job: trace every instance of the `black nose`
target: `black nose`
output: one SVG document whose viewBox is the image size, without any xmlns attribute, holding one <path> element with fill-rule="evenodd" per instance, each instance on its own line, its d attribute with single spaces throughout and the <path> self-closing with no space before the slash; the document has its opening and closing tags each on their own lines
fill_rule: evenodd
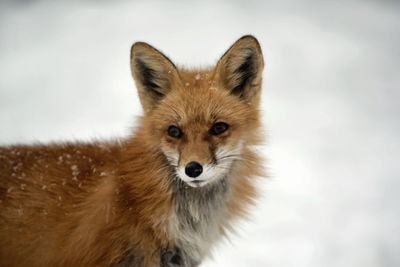
<svg viewBox="0 0 400 267">
<path fill-rule="evenodd" d="M 203 169 L 201 165 L 197 162 L 192 161 L 187 164 L 185 168 L 185 172 L 188 176 L 193 178 L 197 177 L 201 174 Z"/>
</svg>

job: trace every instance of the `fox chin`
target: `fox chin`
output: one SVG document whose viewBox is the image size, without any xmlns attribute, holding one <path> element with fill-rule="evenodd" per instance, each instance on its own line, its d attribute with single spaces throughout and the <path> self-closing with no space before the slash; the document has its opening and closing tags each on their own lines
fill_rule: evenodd
<svg viewBox="0 0 400 267">
<path fill-rule="evenodd" d="M 147 43 L 139 42 L 133 44 L 130 55 L 131 69 L 140 101 L 144 112 L 132 134 L 120 140 L 0 146 L 0 266 L 11 267 L 39 266 L 132 267 L 197 267 L 211 252 L 213 245 L 233 229 L 232 222 L 244 216 L 257 195 L 256 177 L 265 176 L 259 155 L 251 149 L 262 142 L 259 109 L 264 62 L 260 45 L 255 37 L 247 35 L 237 40 L 222 56 L 213 67 L 205 68 L 189 68 L 178 67 L 165 55 Z"/>
</svg>

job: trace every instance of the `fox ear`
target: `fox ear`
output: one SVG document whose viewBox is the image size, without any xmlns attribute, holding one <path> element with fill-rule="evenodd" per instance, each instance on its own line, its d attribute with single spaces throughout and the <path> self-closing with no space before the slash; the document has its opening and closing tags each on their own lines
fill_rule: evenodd
<svg viewBox="0 0 400 267">
<path fill-rule="evenodd" d="M 178 72 L 174 64 L 164 55 L 159 51 L 148 44 L 143 42 L 137 42 L 132 45 L 131 52 L 131 70 L 139 95 L 143 108 L 146 113 L 153 109 L 162 98 L 169 93 L 173 86 L 174 82 L 179 82 L 179 77 Z"/>
<path fill-rule="evenodd" d="M 257 104 L 259 100 L 261 85 L 262 72 L 264 66 L 261 48 L 256 38 L 249 35 L 247 35 L 242 37 L 233 44 L 221 58 L 217 63 L 215 75 L 217 81 L 221 87 L 229 91 L 231 94 L 236 95 L 247 102 Z"/>
</svg>

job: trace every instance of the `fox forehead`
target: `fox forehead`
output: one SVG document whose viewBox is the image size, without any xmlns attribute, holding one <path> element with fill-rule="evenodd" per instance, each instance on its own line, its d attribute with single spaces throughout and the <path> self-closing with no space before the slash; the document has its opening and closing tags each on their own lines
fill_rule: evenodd
<svg viewBox="0 0 400 267">
<path fill-rule="evenodd" d="M 182 84 L 176 86 L 173 91 L 168 94 L 160 103 L 154 112 L 154 117 L 160 119 L 159 123 L 162 125 L 166 123 L 175 124 L 182 126 L 189 124 L 192 126 L 201 125 L 208 126 L 218 121 L 228 122 L 231 124 L 242 124 L 251 117 L 255 115 L 254 108 L 249 105 L 227 91 L 215 84 L 208 72 L 192 71 L 194 72 L 184 72 Z"/>
</svg>

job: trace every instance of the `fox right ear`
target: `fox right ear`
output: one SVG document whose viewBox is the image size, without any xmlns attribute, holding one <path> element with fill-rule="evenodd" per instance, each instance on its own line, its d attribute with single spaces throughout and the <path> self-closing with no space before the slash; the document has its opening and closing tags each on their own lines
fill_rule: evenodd
<svg viewBox="0 0 400 267">
<path fill-rule="evenodd" d="M 142 106 L 145 112 L 146 113 L 152 110 L 171 89 L 175 82 L 179 82 L 179 77 L 178 72 L 174 64 L 164 55 L 159 51 L 148 44 L 143 42 L 138 42 L 133 44 L 131 51 L 131 72 L 136 84 Z"/>
<path fill-rule="evenodd" d="M 216 78 L 220 83 L 222 88 L 228 90 L 231 94 L 235 95 L 249 103 L 258 104 L 259 102 L 261 86 L 261 78 L 264 65 L 261 48 L 256 38 L 250 35 L 246 35 L 237 40 L 219 60 L 216 67 Z"/>
</svg>

